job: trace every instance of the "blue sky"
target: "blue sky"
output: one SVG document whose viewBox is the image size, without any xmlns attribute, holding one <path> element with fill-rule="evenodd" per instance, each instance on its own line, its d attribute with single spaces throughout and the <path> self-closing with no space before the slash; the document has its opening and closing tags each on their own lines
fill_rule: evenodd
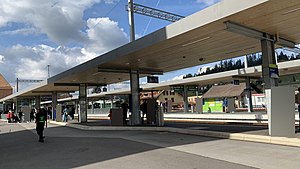
<svg viewBox="0 0 300 169">
<path fill-rule="evenodd" d="M 14 1 L 8 0 L 0 0 L 0 72 L 14 87 L 16 78 L 27 79 L 44 79 L 48 76 L 47 65 L 50 65 L 50 74 L 52 76 L 84 62 L 129 42 L 129 36 L 128 13 L 124 10 L 128 0 L 79 0 L 75 1 L 63 0 L 18 0 Z M 134 0 L 134 2 L 140 4 L 178 14 L 184 16 L 190 15 L 220 1 L 221 0 Z M 136 37 L 141 37 L 172 23 L 157 19 L 135 14 Z M 162 81 L 168 80 L 180 75 L 190 73 L 196 73 L 199 67 L 182 70 L 168 73 L 159 79 Z M 27 86 L 28 85 L 21 84 L 20 88 Z"/>
</svg>

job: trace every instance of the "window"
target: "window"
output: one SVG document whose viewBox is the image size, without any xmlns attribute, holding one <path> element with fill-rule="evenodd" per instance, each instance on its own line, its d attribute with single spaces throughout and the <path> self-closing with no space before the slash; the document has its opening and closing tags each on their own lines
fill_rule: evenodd
<svg viewBox="0 0 300 169">
<path fill-rule="evenodd" d="M 170 91 L 170 95 L 175 95 L 175 91 Z"/>
<path fill-rule="evenodd" d="M 166 95 L 169 95 L 169 91 L 166 91 Z"/>
<path fill-rule="evenodd" d="M 171 98 L 171 101 L 174 102 L 175 102 L 174 98 Z"/>
</svg>

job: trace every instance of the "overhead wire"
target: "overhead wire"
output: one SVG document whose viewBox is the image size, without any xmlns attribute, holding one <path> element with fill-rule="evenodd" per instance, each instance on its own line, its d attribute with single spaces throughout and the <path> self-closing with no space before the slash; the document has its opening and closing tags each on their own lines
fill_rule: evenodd
<svg viewBox="0 0 300 169">
<path fill-rule="evenodd" d="M 111 9 L 110 7 L 110 10 L 103 16 L 107 16 L 120 4 L 121 0 L 120 0 L 115 4 L 114 5 Z M 78 42 L 78 43 L 82 42 L 83 38 L 84 38 L 88 35 L 86 34 L 83 35 L 85 36 L 82 36 Z M 100 22 L 99 20 L 94 26 L 89 29 L 94 29 Z"/>
<path fill-rule="evenodd" d="M 148 30 L 148 29 L 153 18 L 151 16 L 146 27 L 144 31 L 142 36 L 144 36 Z M 160 2 L 160 0 L 158 0 L 156 4 L 156 8 L 157 8 Z"/>
</svg>

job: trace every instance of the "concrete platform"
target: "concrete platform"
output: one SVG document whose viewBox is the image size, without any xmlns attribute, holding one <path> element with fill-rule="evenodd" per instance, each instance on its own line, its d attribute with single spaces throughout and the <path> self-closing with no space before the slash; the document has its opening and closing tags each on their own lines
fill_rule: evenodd
<svg viewBox="0 0 300 169">
<path fill-rule="evenodd" d="M 266 125 L 255 125 L 235 123 L 225 123 L 221 124 L 207 123 L 201 123 L 185 119 L 185 122 L 178 122 L 166 121 L 164 127 L 157 127 L 152 125 L 148 126 L 110 126 L 109 120 L 89 120 L 89 122 L 80 124 L 75 121 L 70 122 L 66 123 L 50 121 L 52 123 L 83 130 L 90 130 L 113 131 L 150 131 L 171 132 L 185 134 L 202 136 L 235 140 L 256 142 L 263 143 L 290 146 L 300 147 L 300 133 L 295 133 L 295 138 L 279 137 L 272 137 L 268 136 L 268 129 Z"/>
</svg>

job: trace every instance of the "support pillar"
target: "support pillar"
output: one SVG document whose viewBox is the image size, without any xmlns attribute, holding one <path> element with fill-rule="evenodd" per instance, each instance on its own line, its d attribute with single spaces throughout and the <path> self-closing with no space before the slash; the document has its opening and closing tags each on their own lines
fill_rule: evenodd
<svg viewBox="0 0 300 169">
<path fill-rule="evenodd" d="M 264 34 L 265 38 L 267 38 L 263 40 L 261 40 L 262 58 L 262 72 L 264 83 L 264 85 L 265 89 L 269 89 L 273 86 L 278 86 L 278 79 L 271 78 L 270 73 L 270 67 L 269 69 L 270 64 L 276 64 L 275 51 L 274 42 L 267 39 L 273 39 L 273 36 L 266 34 Z"/>
<path fill-rule="evenodd" d="M 132 108 L 131 112 L 132 110 L 132 119 L 133 125 L 137 125 L 141 124 L 140 106 L 140 102 L 139 87 L 139 72 L 136 70 L 130 70 L 130 82 L 132 102 Z"/>
<path fill-rule="evenodd" d="M 228 112 L 231 113 L 235 112 L 236 111 L 235 106 L 235 99 L 233 98 L 228 98 Z"/>
<path fill-rule="evenodd" d="M 79 119 L 79 123 L 87 122 L 87 85 L 85 84 L 80 84 L 79 89 L 79 107 L 80 105 L 78 117 Z"/>
<path fill-rule="evenodd" d="M 274 39 L 272 35 L 264 34 L 265 39 L 261 40 L 262 56 L 262 73 L 263 77 L 266 96 L 267 110 L 268 118 L 269 136 L 278 136 L 289 137 L 294 136 L 294 122 L 295 118 L 294 105 L 293 98 L 294 100 L 294 92 L 287 88 L 279 87 L 275 87 L 278 86 L 278 78 L 271 78 L 270 68 L 270 64 L 276 64 L 275 51 L 274 42 L 266 39 Z M 290 111 L 291 108 L 294 111 Z"/>
<path fill-rule="evenodd" d="M 94 109 L 94 102 L 92 100 L 91 103 L 92 104 L 91 107 L 91 114 L 95 114 Z"/>
<path fill-rule="evenodd" d="M 36 96 L 35 99 L 35 106 L 37 109 L 40 108 L 40 96 Z"/>
<path fill-rule="evenodd" d="M 57 99 L 57 92 L 52 92 L 52 120 L 56 120 L 56 113 Z"/>
<path fill-rule="evenodd" d="M 186 85 L 184 85 L 183 97 L 184 105 L 184 113 L 188 113 L 188 90 Z"/>
<path fill-rule="evenodd" d="M 203 113 L 203 99 L 201 98 L 196 98 L 196 112 L 201 113 Z"/>
<path fill-rule="evenodd" d="M 248 112 L 253 112 L 253 108 L 252 95 L 250 82 L 250 78 L 248 76 L 246 79 L 246 84 L 247 94 L 248 108 Z"/>
<path fill-rule="evenodd" d="M 113 108 L 113 97 L 111 97 L 111 104 L 110 108 Z"/>
<path fill-rule="evenodd" d="M 16 102 L 16 109 L 14 110 L 16 114 L 19 112 L 19 101 L 17 97 Z"/>
</svg>

